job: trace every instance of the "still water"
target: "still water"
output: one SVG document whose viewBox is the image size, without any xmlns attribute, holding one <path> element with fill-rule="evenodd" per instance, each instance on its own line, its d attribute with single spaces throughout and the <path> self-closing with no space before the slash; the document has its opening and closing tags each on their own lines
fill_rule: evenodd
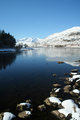
<svg viewBox="0 0 80 120">
<path fill-rule="evenodd" d="M 80 70 L 80 49 L 76 49 L 66 48 L 68 49 L 62 48 L 56 48 L 58 49 L 50 48 L 37 48 L 33 50 L 22 51 L 22 52 L 17 54 L 15 53 L 1 53 L 0 56 L 0 110 L 1 112 L 7 109 L 14 109 L 17 103 L 25 101 L 27 99 L 31 99 L 33 104 L 36 106 L 40 104 L 43 104 L 44 99 L 48 97 L 52 87 L 52 84 L 58 81 L 59 82 L 64 85 L 62 80 L 58 79 L 61 77 L 64 77 L 64 73 L 69 73 L 72 69 L 76 68 Z M 64 63 L 62 64 L 58 64 L 57 61 L 64 61 Z M 57 77 L 55 78 L 51 75 L 53 74 L 57 74 Z M 38 118 L 36 119 L 38 120 Z"/>
</svg>

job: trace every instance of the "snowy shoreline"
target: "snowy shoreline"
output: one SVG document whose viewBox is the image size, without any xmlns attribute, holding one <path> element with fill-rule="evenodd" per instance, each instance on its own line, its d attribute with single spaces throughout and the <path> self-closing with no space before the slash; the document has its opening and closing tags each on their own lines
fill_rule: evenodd
<svg viewBox="0 0 80 120">
<path fill-rule="evenodd" d="M 56 120 L 58 119 L 59 120 L 80 120 L 80 71 L 79 73 L 78 69 L 74 69 L 69 73 L 64 73 L 64 75 L 66 75 L 63 82 L 65 83 L 63 87 L 62 84 L 61 84 L 57 82 L 58 83 L 53 83 L 53 85 L 51 86 L 53 86 L 49 96 L 43 101 L 43 104 L 36 106 L 36 109 L 33 107 L 32 103 L 30 99 L 24 101 L 17 104 L 15 108 L 14 112 L 11 113 L 11 111 L 5 111 L 1 113 L 0 114 L 0 118 L 1 118 L 0 120 L 12 120 L 14 117 L 14 120 L 22 119 L 26 119 L 31 118 L 32 120 L 31 116 L 35 116 L 33 115 L 38 113 L 37 112 L 37 111 L 39 112 L 43 112 L 44 115 L 44 112 L 50 113 L 53 117 L 56 117 Z M 55 74 L 56 76 L 54 76 L 52 75 L 54 78 L 55 80 L 55 77 L 57 77 L 57 75 Z M 35 113 L 35 109 L 36 111 L 36 113 Z"/>
</svg>

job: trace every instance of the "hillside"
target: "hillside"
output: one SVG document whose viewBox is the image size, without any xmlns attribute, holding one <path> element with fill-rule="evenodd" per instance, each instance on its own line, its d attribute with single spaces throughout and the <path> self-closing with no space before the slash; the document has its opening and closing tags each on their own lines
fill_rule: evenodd
<svg viewBox="0 0 80 120">
<path fill-rule="evenodd" d="M 32 38 L 22 39 L 17 42 L 17 44 L 26 44 L 31 47 L 80 47 L 80 27 L 75 27 L 68 29 L 64 31 L 57 33 L 55 33 L 43 39 L 36 38 L 34 39 Z"/>
</svg>

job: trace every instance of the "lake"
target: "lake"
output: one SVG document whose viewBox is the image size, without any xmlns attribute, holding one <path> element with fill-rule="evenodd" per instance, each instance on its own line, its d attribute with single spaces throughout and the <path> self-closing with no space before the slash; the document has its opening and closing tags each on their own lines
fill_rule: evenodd
<svg viewBox="0 0 80 120">
<path fill-rule="evenodd" d="M 58 83 L 64 84 L 63 80 L 59 79 L 62 77 L 66 77 L 64 75 L 64 73 L 68 73 L 73 69 L 79 69 L 80 71 L 80 49 L 66 48 L 36 48 L 32 50 L 23 51 L 17 54 L 15 53 L 0 53 L 0 110 L 1 112 L 6 110 L 9 109 L 13 112 L 17 104 L 26 100 L 27 99 L 31 99 L 32 103 L 35 108 L 38 107 L 36 106 L 44 103 L 42 102 L 46 99 L 45 98 L 49 97 L 49 94 L 52 88 L 52 84 L 58 81 Z M 44 113 L 44 115 L 42 113 L 38 113 L 38 115 L 35 115 L 35 118 L 32 119 L 38 120 L 43 118 L 42 116 L 44 116 L 44 118 L 43 120 L 49 120 L 49 118 L 48 118 L 50 115 L 46 118 L 46 113 Z M 65 63 L 61 64 L 58 64 L 58 61 L 62 61 Z M 57 74 L 57 77 L 53 78 L 52 74 Z M 35 113 L 37 114 L 37 112 Z M 41 114 L 41 118 L 40 117 Z"/>
</svg>

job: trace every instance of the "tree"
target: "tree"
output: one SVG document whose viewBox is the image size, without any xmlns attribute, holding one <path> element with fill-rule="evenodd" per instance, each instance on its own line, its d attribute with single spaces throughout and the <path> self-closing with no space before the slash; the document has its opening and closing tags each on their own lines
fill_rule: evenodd
<svg viewBox="0 0 80 120">
<path fill-rule="evenodd" d="M 14 37 L 9 33 L 7 33 L 3 30 L 1 31 L 0 32 L 0 48 L 7 48 L 5 47 L 10 48 L 14 48 L 16 43 L 16 41 Z"/>
</svg>

